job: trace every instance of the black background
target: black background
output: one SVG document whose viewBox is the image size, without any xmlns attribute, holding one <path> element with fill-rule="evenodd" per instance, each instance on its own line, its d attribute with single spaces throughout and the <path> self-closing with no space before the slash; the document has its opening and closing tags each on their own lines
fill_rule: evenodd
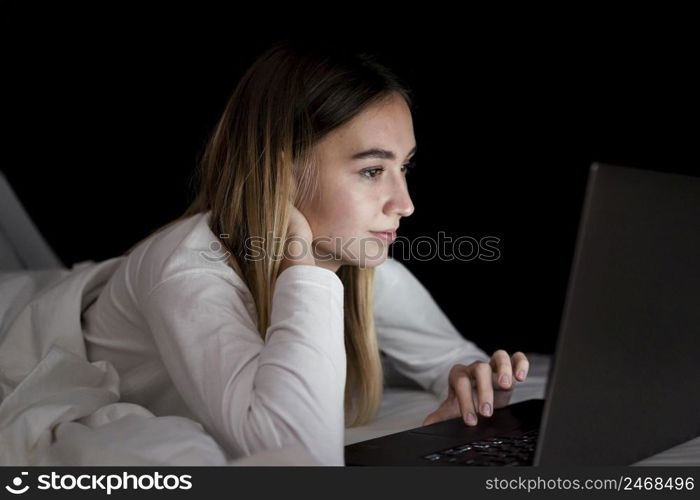
<svg viewBox="0 0 700 500">
<path fill-rule="evenodd" d="M 337 15 L 323 21 L 277 12 L 274 22 L 266 11 L 256 15 L 205 7 L 131 8 L 118 11 L 116 6 L 53 7 L 5 2 L 2 6 L 2 169 L 45 238 L 68 266 L 86 260 L 103 260 L 120 254 L 148 233 L 182 213 L 190 197 L 189 179 L 206 139 L 242 73 L 267 46 L 280 37 L 342 41 L 355 48 L 375 53 L 407 81 L 417 95 L 414 114 L 418 167 L 408 175 L 415 213 L 401 222 L 401 237 L 446 236 L 498 236 L 501 255 L 497 261 L 405 261 L 462 333 L 488 351 L 497 349 L 552 352 L 557 335 L 589 164 L 595 161 L 699 176 L 697 141 L 698 106 L 695 46 L 698 38 L 681 25 L 660 32 L 658 26 L 624 16 L 608 23 L 601 17 L 575 28 L 566 17 L 555 23 L 474 14 L 458 18 L 442 12 L 438 21 L 415 12 L 409 21 L 368 12 L 358 25 L 339 28 Z"/>
</svg>

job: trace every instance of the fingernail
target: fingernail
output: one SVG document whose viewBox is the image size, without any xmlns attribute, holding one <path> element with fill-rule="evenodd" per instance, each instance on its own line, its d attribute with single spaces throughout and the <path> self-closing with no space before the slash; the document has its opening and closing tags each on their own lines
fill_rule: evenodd
<svg viewBox="0 0 700 500">
<path fill-rule="evenodd" d="M 500 380 L 500 382 L 501 384 L 506 386 L 509 385 L 510 381 L 510 379 L 508 375 L 503 375 Z"/>
<path fill-rule="evenodd" d="M 470 411 L 467 415 L 467 423 L 473 425 L 475 425 L 477 422 L 476 416 L 472 413 Z"/>
<path fill-rule="evenodd" d="M 525 378 L 525 372 L 522 370 L 518 372 L 518 378 L 522 380 Z"/>
<path fill-rule="evenodd" d="M 489 403 L 485 403 L 482 407 L 482 413 L 487 416 L 490 416 L 491 414 L 491 406 Z"/>
</svg>

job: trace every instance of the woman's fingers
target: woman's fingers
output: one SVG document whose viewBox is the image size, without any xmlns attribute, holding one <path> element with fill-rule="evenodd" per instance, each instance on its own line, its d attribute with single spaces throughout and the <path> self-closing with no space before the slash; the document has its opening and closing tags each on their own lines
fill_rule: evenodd
<svg viewBox="0 0 700 500">
<path fill-rule="evenodd" d="M 448 399 L 436 410 L 428 415 L 423 421 L 422 426 L 424 426 L 450 419 L 459 416 L 459 411 L 456 407 L 456 399 L 454 404 Z"/>
<path fill-rule="evenodd" d="M 473 426 L 477 424 L 477 418 L 472 395 L 472 386 L 470 376 L 470 368 L 463 365 L 455 365 L 453 368 L 452 383 L 459 405 L 460 412 L 464 421 L 468 425 Z"/>
<path fill-rule="evenodd" d="M 518 381 L 524 381 L 529 371 L 529 361 L 525 355 L 521 352 L 517 352 L 512 355 L 511 360 L 515 375 Z"/>
<path fill-rule="evenodd" d="M 498 350 L 491 356 L 490 365 L 496 375 L 497 384 L 500 389 L 506 390 L 511 387 L 512 379 L 512 372 L 511 359 L 505 350 Z"/>
<path fill-rule="evenodd" d="M 480 413 L 484 416 L 490 417 L 493 412 L 493 394 L 492 369 L 489 363 L 483 362 L 478 362 L 471 365 L 471 373 L 476 386 L 478 398 L 478 405 Z"/>
<path fill-rule="evenodd" d="M 453 366 L 449 375 L 449 396 L 438 409 L 426 417 L 422 425 L 427 425 L 453 418 L 461 414 L 463 421 L 470 426 L 475 426 L 478 422 L 478 414 L 487 417 L 492 416 L 494 408 L 499 408 L 507 404 L 515 381 L 522 381 L 526 378 L 529 371 L 529 362 L 526 356 L 521 352 L 517 352 L 511 356 L 504 350 L 497 350 L 492 356 L 489 362 L 478 361 L 467 366 L 459 364 Z M 495 395 L 494 388 L 498 391 Z"/>
<path fill-rule="evenodd" d="M 478 413 L 486 417 L 490 417 L 493 413 L 493 397 L 492 372 L 490 364 L 482 361 L 473 363 L 467 367 L 460 365 L 455 372 L 453 378 L 453 385 L 459 404 L 461 414 L 464 421 L 467 425 L 472 426 L 477 425 L 478 421 Z M 476 398 L 474 398 L 473 389 L 473 384 L 476 389 Z"/>
</svg>

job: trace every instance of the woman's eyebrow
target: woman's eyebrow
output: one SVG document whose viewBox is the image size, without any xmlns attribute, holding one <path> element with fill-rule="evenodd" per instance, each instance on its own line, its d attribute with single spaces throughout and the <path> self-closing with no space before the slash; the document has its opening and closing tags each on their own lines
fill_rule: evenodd
<svg viewBox="0 0 700 500">
<path fill-rule="evenodd" d="M 378 148 L 373 148 L 361 152 L 355 153 L 351 158 L 351 160 L 358 160 L 371 158 L 376 159 L 385 159 L 394 160 L 396 157 L 395 153 L 391 151 Z M 407 157 L 410 156 L 416 152 L 417 146 L 416 144 L 408 154 Z"/>
</svg>

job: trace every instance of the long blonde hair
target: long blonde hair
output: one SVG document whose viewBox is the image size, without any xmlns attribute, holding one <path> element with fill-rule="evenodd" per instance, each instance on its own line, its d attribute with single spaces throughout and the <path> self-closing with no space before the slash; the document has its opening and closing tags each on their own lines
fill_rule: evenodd
<svg viewBox="0 0 700 500">
<path fill-rule="evenodd" d="M 250 289 L 256 306 L 258 330 L 264 341 L 269 326 L 273 294 L 281 260 L 270 258 L 246 260 L 245 241 L 255 236 L 263 242 L 264 256 L 282 255 L 289 220 L 288 199 L 298 207 L 304 207 L 317 193 L 317 166 L 313 154 L 313 146 L 328 133 L 346 123 L 364 109 L 397 93 L 412 106 L 412 92 L 389 70 L 370 55 L 353 53 L 326 44 L 322 47 L 282 39 L 260 55 L 239 81 L 210 137 L 195 171 L 197 189 L 193 201 L 181 216 L 153 232 L 158 232 L 187 217 L 211 210 L 210 227 L 215 236 L 228 235 L 219 242 L 231 255 L 228 264 L 238 271 Z M 347 360 L 347 373 L 345 391 L 345 416 L 346 428 L 365 424 L 376 414 L 383 392 L 383 374 L 373 317 L 373 291 L 374 269 L 344 265 L 336 272 L 344 286 L 344 337 Z"/>
</svg>

